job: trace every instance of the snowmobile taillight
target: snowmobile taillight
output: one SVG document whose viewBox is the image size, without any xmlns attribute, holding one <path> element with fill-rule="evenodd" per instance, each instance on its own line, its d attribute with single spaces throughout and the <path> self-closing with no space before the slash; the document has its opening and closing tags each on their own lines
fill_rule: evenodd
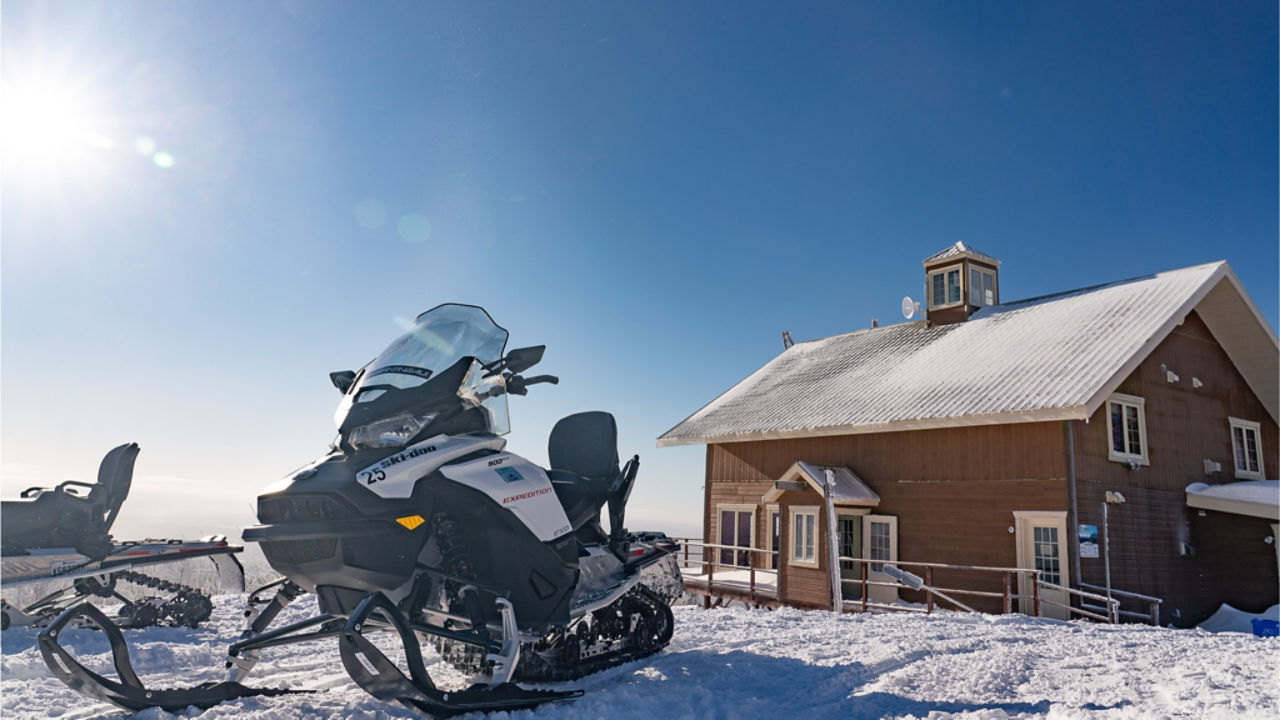
<svg viewBox="0 0 1280 720">
<path fill-rule="evenodd" d="M 360 449 L 403 447 L 435 418 L 437 414 L 433 413 L 423 416 L 404 414 L 398 415 L 355 428 L 349 434 L 348 441 L 353 448 Z"/>
</svg>

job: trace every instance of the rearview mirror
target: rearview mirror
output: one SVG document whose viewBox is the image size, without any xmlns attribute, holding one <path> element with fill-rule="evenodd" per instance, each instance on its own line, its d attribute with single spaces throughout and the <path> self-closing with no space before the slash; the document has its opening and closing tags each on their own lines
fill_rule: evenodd
<svg viewBox="0 0 1280 720">
<path fill-rule="evenodd" d="M 506 369 L 513 373 L 518 374 L 532 367 L 540 362 L 545 350 L 545 345 L 536 346 L 516 349 L 509 352 L 504 359 Z"/>
<path fill-rule="evenodd" d="M 333 385 L 345 395 L 354 382 L 357 374 L 353 371 L 348 370 L 346 371 L 331 372 L 329 376 Z"/>
</svg>

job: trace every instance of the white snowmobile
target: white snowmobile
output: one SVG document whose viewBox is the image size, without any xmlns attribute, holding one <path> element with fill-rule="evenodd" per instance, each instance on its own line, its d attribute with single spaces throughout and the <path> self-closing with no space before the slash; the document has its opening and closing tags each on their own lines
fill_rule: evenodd
<svg viewBox="0 0 1280 720">
<path fill-rule="evenodd" d="M 27 488 L 17 499 L 0 502 L 0 581 L 7 590 L 27 585 L 72 580 L 71 584 L 20 608 L 0 599 L 0 627 L 44 625 L 66 609 L 93 595 L 122 601 L 118 623 L 132 628 L 161 625 L 194 627 L 208 618 L 213 608 L 209 596 L 201 590 L 136 572 L 140 568 L 206 556 L 214 560 L 222 587 L 240 592 L 244 590 L 244 570 L 234 555 L 244 548 L 228 544 L 224 537 L 215 536 L 195 541 L 169 540 L 115 541 L 109 532 L 129 491 L 139 446 L 131 442 L 112 449 L 101 462 L 97 484 L 69 480 L 53 488 Z M 167 593 L 133 601 L 116 591 L 119 580 Z"/>
<path fill-rule="evenodd" d="M 672 637 L 673 619 L 668 603 L 683 592 L 672 541 L 660 533 L 628 533 L 623 527 L 625 506 L 638 470 L 638 455 L 619 468 L 614 417 L 604 412 L 581 413 L 559 420 L 549 438 L 549 471 L 503 449 L 508 428 L 507 394 L 525 395 L 532 384 L 559 382 L 556 377 L 521 375 L 542 359 L 543 345 L 504 352 L 508 334 L 480 307 L 447 303 L 420 315 L 410 329 L 361 370 L 330 374 L 343 396 L 335 417 L 340 434 L 327 454 L 264 491 L 258 498 L 258 525 L 244 530 L 244 540 L 260 543 L 268 562 L 285 577 L 250 594 L 245 632 L 228 650 L 228 680 L 180 690 L 147 690 L 131 669 L 122 635 L 89 602 L 68 610 L 42 633 L 38 642 L 52 672 L 72 688 L 127 709 L 205 707 L 233 698 L 298 692 L 290 689 L 252 688 L 240 684 L 266 647 L 337 637 L 347 674 L 374 697 L 439 717 L 474 711 L 513 710 L 578 697 L 581 691 L 527 689 L 516 683 L 569 680 L 659 651 Z M 57 641 L 59 629 L 80 617 L 103 627 L 111 641 L 119 682 L 86 670 Z M 430 643 L 445 661 L 472 675 L 475 684 L 460 690 L 437 689 L 426 670 L 420 638 Z M 305 592 L 315 592 L 321 615 L 269 631 L 280 610 Z M 398 633 L 408 671 L 407 675 L 364 636 L 371 632 Z M 608 505 L 611 532 L 603 531 L 599 515 Z"/>
</svg>

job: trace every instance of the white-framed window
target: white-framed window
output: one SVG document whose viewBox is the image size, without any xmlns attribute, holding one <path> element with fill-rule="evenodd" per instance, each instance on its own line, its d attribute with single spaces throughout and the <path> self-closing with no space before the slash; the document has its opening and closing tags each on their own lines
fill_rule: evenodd
<svg viewBox="0 0 1280 720">
<path fill-rule="evenodd" d="M 1232 439 L 1235 474 L 1236 478 L 1261 480 L 1265 479 L 1265 471 L 1263 465 L 1261 442 L 1260 424 L 1256 422 L 1230 417 L 1229 424 Z"/>
<path fill-rule="evenodd" d="M 961 303 L 963 299 L 961 281 L 962 283 L 961 270 L 958 266 L 929 273 L 929 292 L 930 300 L 928 305 L 932 308 L 943 307 Z"/>
<path fill-rule="evenodd" d="M 1106 407 L 1108 422 L 1109 459 L 1113 461 L 1149 465 L 1145 428 L 1144 409 L 1145 400 L 1140 397 L 1116 393 L 1108 399 Z"/>
<path fill-rule="evenodd" d="M 994 273 L 979 269 L 971 266 L 969 276 L 969 305 L 986 306 L 997 304 L 996 298 L 995 277 Z"/>
<path fill-rule="evenodd" d="M 797 506 L 791 508 L 791 547 L 790 564 L 808 567 L 818 567 L 817 545 L 818 517 L 818 506 Z"/>
<path fill-rule="evenodd" d="M 752 542 L 755 512 L 755 507 L 750 505 L 730 504 L 717 505 L 719 523 L 718 544 L 726 546 L 748 548 L 754 547 Z M 728 548 L 721 548 L 719 554 L 719 564 L 725 566 L 751 567 L 753 553 L 743 550 L 736 551 Z"/>
</svg>

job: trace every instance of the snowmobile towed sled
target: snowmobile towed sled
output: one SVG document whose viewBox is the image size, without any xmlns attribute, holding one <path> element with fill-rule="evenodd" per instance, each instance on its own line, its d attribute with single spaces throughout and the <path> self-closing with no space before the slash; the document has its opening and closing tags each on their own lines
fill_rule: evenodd
<svg viewBox="0 0 1280 720">
<path fill-rule="evenodd" d="M 550 470 L 503 450 L 508 429 L 507 395 L 526 395 L 531 385 L 559 382 L 553 375 L 522 375 L 541 360 L 544 346 L 505 351 L 508 334 L 480 307 L 447 303 L 420 315 L 408 330 L 361 370 L 332 373 L 329 379 L 344 394 L 334 417 L 340 434 L 326 454 L 267 489 L 258 497 L 258 525 L 245 529 L 244 540 L 259 543 L 270 565 L 285 577 L 250 593 L 244 633 L 228 649 L 226 681 L 177 690 L 147 690 L 134 673 L 122 635 L 89 602 L 67 610 L 38 637 L 49 669 L 73 689 L 127 709 L 206 707 L 234 698 L 300 692 L 292 689 L 253 688 L 241 684 L 265 648 L 335 637 L 345 670 L 358 685 L 379 699 L 439 717 L 474 711 L 514 710 L 579 697 L 580 690 L 529 690 L 517 683 L 570 680 L 660 651 L 672 637 L 673 617 L 668 604 L 683 591 L 672 541 L 661 533 L 631 533 L 624 529 L 625 507 L 639 468 L 638 455 L 619 467 L 615 420 L 606 412 L 579 413 L 559 420 L 549 438 Z M 118 681 L 88 671 L 57 642 L 61 628 L 79 617 L 103 626 L 111 642 Z M 458 691 L 436 687 L 424 661 L 424 642 L 448 663 L 471 676 L 474 684 Z M 320 615 L 269 630 L 282 609 L 308 591 L 316 595 Z M 400 642 L 407 673 L 366 636 L 392 632 Z M 607 505 L 610 530 L 605 533 L 599 518 Z"/>
<path fill-rule="evenodd" d="M 115 541 L 109 532 L 129 491 L 139 446 L 132 443 L 113 448 L 103 459 L 96 484 L 68 480 L 53 488 L 27 488 L 18 499 L 0 502 L 0 580 L 6 589 L 51 581 L 72 581 L 71 586 L 56 591 L 20 608 L 0 599 L 0 627 L 43 625 L 73 605 L 91 596 L 112 597 L 123 602 L 117 622 L 133 628 L 155 625 L 184 625 L 193 627 L 207 619 L 213 607 L 208 595 L 198 589 L 135 572 L 138 568 L 208 556 L 215 562 L 223 586 L 243 592 L 245 572 L 234 555 L 244 548 L 228 544 L 224 537 L 212 537 L 193 542 L 174 540 Z M 130 601 L 115 589 L 119 580 L 170 594 Z"/>
</svg>

